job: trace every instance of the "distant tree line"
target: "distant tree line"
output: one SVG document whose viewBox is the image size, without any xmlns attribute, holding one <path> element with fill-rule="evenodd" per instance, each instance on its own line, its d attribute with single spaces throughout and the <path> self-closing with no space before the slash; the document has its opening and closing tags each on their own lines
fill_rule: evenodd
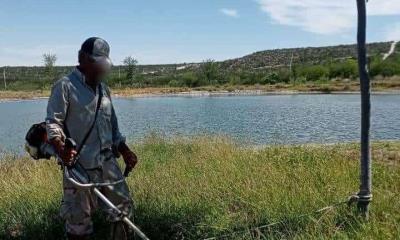
<svg viewBox="0 0 400 240">
<path fill-rule="evenodd" d="M 127 73 L 122 86 L 133 87 L 163 87 L 167 86 L 172 87 L 197 87 L 213 85 L 251 85 L 258 84 L 262 85 L 284 83 L 300 83 L 320 81 L 327 81 L 335 79 L 340 79 L 357 80 L 358 74 L 357 60 L 353 58 L 350 58 L 337 61 L 326 62 L 323 64 L 299 64 L 288 67 L 282 67 L 263 69 L 225 69 L 222 64 L 210 59 L 206 60 L 194 68 L 164 72 L 153 72 L 146 74 L 135 72 L 136 76 L 132 78 L 128 66 Z M 400 55 L 396 54 L 384 61 L 378 55 L 370 58 L 370 73 L 372 77 L 381 76 L 383 77 L 400 76 Z M 117 86 L 120 81 L 114 74 L 109 78 L 108 83 L 112 86 Z"/>
<path fill-rule="evenodd" d="M 235 65 L 226 65 L 226 62 L 217 62 L 211 59 L 207 59 L 201 63 L 194 64 L 166 65 L 138 65 L 138 60 L 131 56 L 128 56 L 123 60 L 122 65 L 113 67 L 107 82 L 111 87 L 117 88 L 132 87 L 136 88 L 149 87 L 192 87 L 230 85 L 271 85 L 281 83 L 290 83 L 292 84 L 340 79 L 357 80 L 358 76 L 357 60 L 352 57 L 342 58 L 334 60 L 330 59 L 322 61 L 318 63 L 306 63 L 296 62 L 290 65 L 267 67 L 262 67 L 250 68 L 245 65 L 238 65 L 238 67 L 231 67 Z M 53 54 L 49 53 L 43 55 L 43 67 L 3 67 L 4 88 L 19 90 L 49 89 L 54 81 L 72 70 L 73 66 L 67 67 L 55 67 L 57 56 Z M 369 57 L 370 71 L 371 77 L 381 76 L 383 77 L 400 76 L 400 54 L 397 52 L 384 61 L 380 53 Z"/>
</svg>

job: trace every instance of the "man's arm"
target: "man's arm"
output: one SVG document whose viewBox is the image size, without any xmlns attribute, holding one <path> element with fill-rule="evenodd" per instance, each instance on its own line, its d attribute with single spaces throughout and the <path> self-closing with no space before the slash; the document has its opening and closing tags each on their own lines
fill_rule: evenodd
<svg viewBox="0 0 400 240">
<path fill-rule="evenodd" d="M 113 104 L 112 104 L 111 108 L 112 107 L 111 111 L 112 111 L 111 117 L 112 131 L 112 136 L 113 144 L 118 150 L 118 146 L 123 143 L 125 143 L 126 139 L 121 133 L 119 129 L 118 120 L 117 116 L 116 115 Z"/>
<path fill-rule="evenodd" d="M 65 120 L 69 103 L 68 92 L 68 88 L 67 83 L 65 79 L 61 79 L 54 84 L 52 88 L 50 97 L 48 101 L 47 109 L 46 124 L 46 128 L 48 139 L 50 143 L 54 148 L 56 152 L 66 165 L 72 165 L 73 161 L 73 157 L 75 156 L 76 152 L 73 150 L 66 151 L 64 147 L 64 143 L 66 136 L 63 129 L 64 129 Z"/>
<path fill-rule="evenodd" d="M 68 90 L 65 79 L 61 79 L 56 82 L 53 86 L 51 92 L 48 102 L 47 108 L 46 125 L 47 134 L 49 140 L 56 138 L 63 140 L 66 138 L 64 131 L 64 121 L 66 117 L 68 105 L 69 105 Z"/>
<path fill-rule="evenodd" d="M 113 105 L 111 101 L 112 107 L 111 121 L 112 127 L 112 136 L 114 148 L 122 155 L 128 171 L 129 172 L 134 168 L 138 161 L 136 154 L 128 147 L 126 143 L 125 144 L 126 139 L 121 133 L 119 129 L 118 123 L 118 119 L 115 112 Z M 111 98 L 110 89 L 106 88 L 108 94 L 111 100 Z"/>
</svg>

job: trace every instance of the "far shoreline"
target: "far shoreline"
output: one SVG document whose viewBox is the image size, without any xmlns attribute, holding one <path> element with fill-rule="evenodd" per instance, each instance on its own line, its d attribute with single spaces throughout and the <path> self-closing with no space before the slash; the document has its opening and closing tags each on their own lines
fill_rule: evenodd
<svg viewBox="0 0 400 240">
<path fill-rule="evenodd" d="M 229 91 L 227 90 L 218 90 L 214 91 L 200 90 L 178 91 L 164 91 L 169 89 L 168 88 L 157 91 L 152 90 L 154 89 L 142 89 L 142 91 L 132 91 L 132 89 L 116 89 L 111 92 L 113 92 L 112 96 L 115 98 L 142 98 L 165 97 L 201 97 L 246 96 L 263 96 L 286 95 L 315 95 L 324 94 L 328 95 L 349 94 L 349 95 L 356 94 L 360 94 L 360 92 L 355 90 L 343 91 L 317 91 L 311 90 L 307 91 L 297 90 L 258 90 L 254 89 Z M 27 91 L 0 91 L 0 103 L 6 102 L 23 101 L 28 101 L 44 99 L 48 99 L 50 92 L 46 91 L 29 92 Z M 394 89 L 392 90 L 383 90 L 371 91 L 371 95 L 400 95 L 400 89 Z"/>
</svg>

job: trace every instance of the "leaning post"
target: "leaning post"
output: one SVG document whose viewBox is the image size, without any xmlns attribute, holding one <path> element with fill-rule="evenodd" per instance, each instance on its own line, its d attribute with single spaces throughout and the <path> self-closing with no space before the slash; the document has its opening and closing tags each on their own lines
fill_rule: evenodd
<svg viewBox="0 0 400 240">
<path fill-rule="evenodd" d="M 3 77 L 4 85 L 4 89 L 7 90 L 6 74 L 6 68 L 4 65 L 3 70 Z"/>
<path fill-rule="evenodd" d="M 367 53 L 366 46 L 366 24 L 367 20 L 366 7 L 366 0 L 357 0 L 358 18 L 358 32 L 357 36 L 358 50 L 358 60 L 360 80 L 361 102 L 361 154 L 360 165 L 361 163 L 360 179 L 361 183 L 358 195 L 359 198 L 358 203 L 358 208 L 360 212 L 365 219 L 368 219 L 369 215 L 369 204 L 372 200 L 371 185 L 371 162 L 370 139 L 370 122 L 371 112 L 370 89 L 370 81 L 368 73 Z"/>
</svg>

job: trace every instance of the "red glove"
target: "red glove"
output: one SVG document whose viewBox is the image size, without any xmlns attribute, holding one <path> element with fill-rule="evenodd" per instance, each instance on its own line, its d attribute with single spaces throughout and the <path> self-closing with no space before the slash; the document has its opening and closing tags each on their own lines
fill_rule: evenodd
<svg viewBox="0 0 400 240">
<path fill-rule="evenodd" d="M 121 154 L 123 158 L 126 165 L 126 173 L 127 173 L 131 172 L 136 165 L 138 161 L 136 154 L 132 151 L 129 148 L 124 142 L 121 142 L 118 147 L 118 150 Z"/>
<path fill-rule="evenodd" d="M 65 148 L 65 145 L 63 141 L 59 138 L 55 138 L 51 140 L 50 139 L 50 144 L 54 147 L 59 157 L 62 161 L 65 166 L 71 166 L 74 164 L 75 158 L 75 157 L 77 153 L 75 149 L 69 149 Z"/>
</svg>

